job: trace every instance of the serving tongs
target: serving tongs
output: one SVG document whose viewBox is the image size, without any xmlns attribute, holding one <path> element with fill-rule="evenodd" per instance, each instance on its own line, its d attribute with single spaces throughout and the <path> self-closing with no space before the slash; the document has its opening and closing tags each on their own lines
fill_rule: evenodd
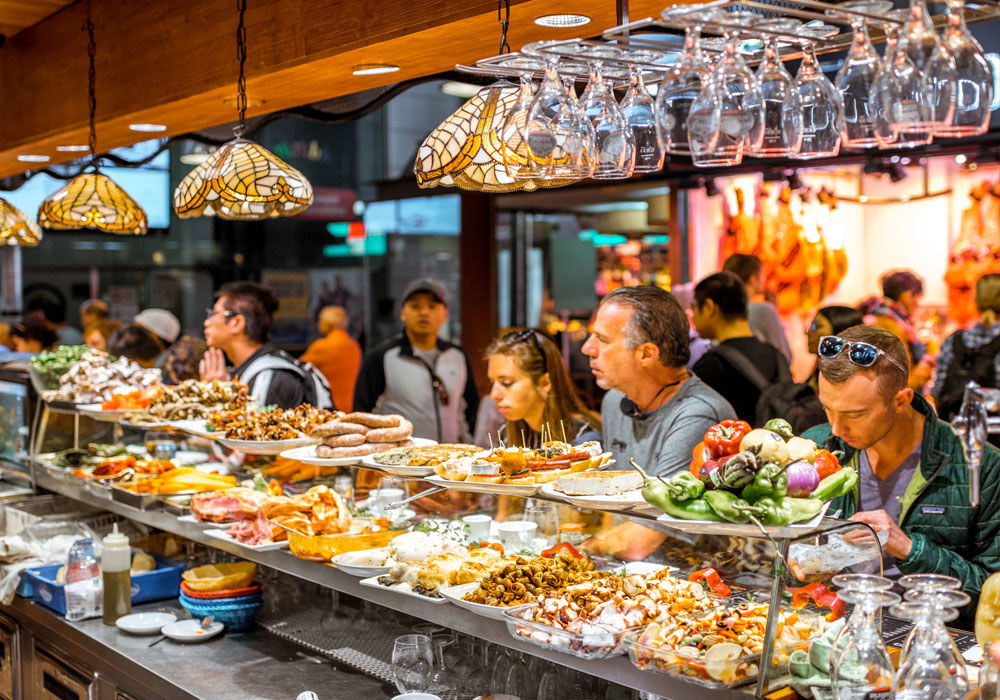
<svg viewBox="0 0 1000 700">
<path fill-rule="evenodd" d="M 446 490 L 446 487 L 441 487 L 435 486 L 400 501 L 394 502 L 385 506 L 385 510 L 396 510 L 403 507 L 403 506 L 423 497 L 431 495 Z"/>
</svg>

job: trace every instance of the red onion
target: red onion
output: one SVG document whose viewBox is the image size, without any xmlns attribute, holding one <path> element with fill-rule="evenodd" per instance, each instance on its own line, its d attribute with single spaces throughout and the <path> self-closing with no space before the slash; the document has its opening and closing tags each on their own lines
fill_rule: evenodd
<svg viewBox="0 0 1000 700">
<path fill-rule="evenodd" d="M 807 497 L 816 489 L 819 484 L 820 480 L 818 472 L 814 465 L 804 460 L 798 460 L 788 465 L 786 469 L 786 473 L 788 477 L 787 495 L 794 497 Z"/>
</svg>

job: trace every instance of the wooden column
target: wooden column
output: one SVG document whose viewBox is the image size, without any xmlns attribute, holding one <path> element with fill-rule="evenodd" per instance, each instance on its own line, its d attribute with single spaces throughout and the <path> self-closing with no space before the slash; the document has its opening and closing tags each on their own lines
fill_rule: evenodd
<svg viewBox="0 0 1000 700">
<path fill-rule="evenodd" d="M 489 387 L 483 353 L 496 335 L 497 299 L 497 277 L 495 249 L 495 212 L 493 195 L 462 193 L 461 198 L 461 234 L 459 244 L 460 259 L 459 263 L 461 307 L 462 344 L 471 361 L 477 386 L 481 394 L 485 394 Z"/>
</svg>

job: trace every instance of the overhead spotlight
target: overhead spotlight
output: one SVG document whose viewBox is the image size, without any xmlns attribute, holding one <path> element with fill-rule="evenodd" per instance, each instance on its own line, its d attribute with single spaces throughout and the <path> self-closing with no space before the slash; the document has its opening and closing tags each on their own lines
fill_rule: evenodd
<svg viewBox="0 0 1000 700">
<path fill-rule="evenodd" d="M 720 191 L 714 178 L 706 178 L 704 185 L 706 195 L 710 197 L 716 196 L 720 194 Z"/>
<path fill-rule="evenodd" d="M 791 171 L 787 176 L 788 187 L 792 190 L 798 190 L 803 188 L 804 184 L 801 179 L 797 171 Z"/>
</svg>

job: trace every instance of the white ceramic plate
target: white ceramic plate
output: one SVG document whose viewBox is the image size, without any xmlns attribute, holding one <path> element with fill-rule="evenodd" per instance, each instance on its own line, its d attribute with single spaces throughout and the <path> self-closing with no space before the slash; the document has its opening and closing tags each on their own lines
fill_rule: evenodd
<svg viewBox="0 0 1000 700">
<path fill-rule="evenodd" d="M 78 411 L 84 414 L 91 419 L 103 422 L 117 422 L 123 417 L 133 414 L 142 413 L 145 409 L 126 409 L 104 410 L 101 403 L 90 403 L 88 404 L 81 404 L 76 407 Z"/>
<path fill-rule="evenodd" d="M 289 459 L 300 461 L 307 464 L 318 466 L 350 466 L 363 463 L 364 457 L 324 458 L 316 456 L 316 448 L 314 444 L 303 447 L 296 447 L 282 451 L 279 456 Z M 434 440 L 418 438 L 411 438 L 416 446 L 423 446 L 437 444 Z M 386 471 L 385 466 L 377 465 L 370 468 L 380 471 Z M 431 468 L 430 473 L 434 473 Z"/>
<path fill-rule="evenodd" d="M 760 529 L 752 523 L 743 524 L 729 523 L 722 523 L 700 520 L 687 520 L 675 518 L 665 513 L 658 516 L 657 521 L 665 526 L 676 530 L 694 532 L 699 534 L 712 535 L 747 536 L 755 537 L 761 534 Z M 819 514 L 810 520 L 785 526 L 764 528 L 773 537 L 796 537 L 807 534 L 817 528 L 820 524 L 830 506 L 828 500 L 823 506 Z"/>
<path fill-rule="evenodd" d="M 475 590 L 480 586 L 479 582 L 474 582 L 440 589 L 441 594 L 451 602 L 458 606 L 485 617 L 498 620 L 504 620 L 502 613 L 503 607 L 481 604 L 463 600 L 463 596 Z"/>
<path fill-rule="evenodd" d="M 210 455 L 204 452 L 191 450 L 178 450 L 172 460 L 176 464 L 185 466 L 202 464 L 209 461 Z"/>
<path fill-rule="evenodd" d="M 356 552 L 346 552 L 335 556 L 331 559 L 331 563 L 338 569 L 350 575 L 365 578 L 377 578 L 388 573 L 392 566 L 360 566 L 341 563 L 339 559 L 346 554 L 356 554 Z"/>
<path fill-rule="evenodd" d="M 518 496 L 531 496 L 538 492 L 542 485 L 538 484 L 521 485 L 499 484 L 491 484 L 476 482 L 448 480 L 434 474 L 426 479 L 430 483 L 445 488 L 458 491 L 477 493 L 483 493 L 502 494 Z"/>
<path fill-rule="evenodd" d="M 242 440 L 225 438 L 220 435 L 213 438 L 219 443 L 227 448 L 248 454 L 269 456 L 278 455 L 284 451 L 292 448 L 317 444 L 320 439 L 305 437 L 282 440 Z"/>
<path fill-rule="evenodd" d="M 115 624 L 120 630 L 137 635 L 147 635 L 158 634 L 164 626 L 176 622 L 177 618 L 174 614 L 159 612 L 140 612 L 119 617 Z"/>
<path fill-rule="evenodd" d="M 199 642 L 207 640 L 220 633 L 224 628 L 224 623 L 215 621 L 202 628 L 200 620 L 189 619 L 174 622 L 166 625 L 160 630 L 162 634 L 171 639 L 182 642 Z"/>
<path fill-rule="evenodd" d="M 197 520 L 194 515 L 189 514 L 189 515 L 180 516 L 177 518 L 177 522 L 192 524 L 194 524 L 207 529 L 218 529 L 222 527 L 226 527 L 228 523 L 222 523 Z"/>
<path fill-rule="evenodd" d="M 118 420 L 118 422 L 122 427 L 140 430 L 165 428 L 170 426 L 170 421 L 160 420 L 153 422 L 134 422 L 130 420 L 131 416 L 127 416 Z"/>
<path fill-rule="evenodd" d="M 207 421 L 204 419 L 191 419 L 185 420 L 170 421 L 168 424 L 177 429 L 200 437 L 213 438 L 224 434 L 224 431 L 208 431 L 206 428 Z"/>
<path fill-rule="evenodd" d="M 281 549 L 288 547 L 288 540 L 257 545 L 251 545 L 242 543 L 227 533 L 226 529 L 211 529 L 206 531 L 205 534 L 211 537 L 230 542 L 238 546 L 255 551 L 267 551 Z"/>
<path fill-rule="evenodd" d="M 557 490 L 553 481 L 542 485 L 541 492 L 549 496 L 562 499 L 575 506 L 583 508 L 594 508 L 603 510 L 648 509 L 659 510 L 647 503 L 643 497 L 640 489 L 611 496 L 601 495 L 585 496 L 569 495 Z"/>
<path fill-rule="evenodd" d="M 445 604 L 449 600 L 443 597 L 439 598 L 432 598 L 415 592 L 384 586 L 378 582 L 378 576 L 374 576 L 369 578 L 365 578 L 359 581 L 360 585 L 387 591 L 410 597 L 419 599 L 434 604 Z"/>
</svg>

